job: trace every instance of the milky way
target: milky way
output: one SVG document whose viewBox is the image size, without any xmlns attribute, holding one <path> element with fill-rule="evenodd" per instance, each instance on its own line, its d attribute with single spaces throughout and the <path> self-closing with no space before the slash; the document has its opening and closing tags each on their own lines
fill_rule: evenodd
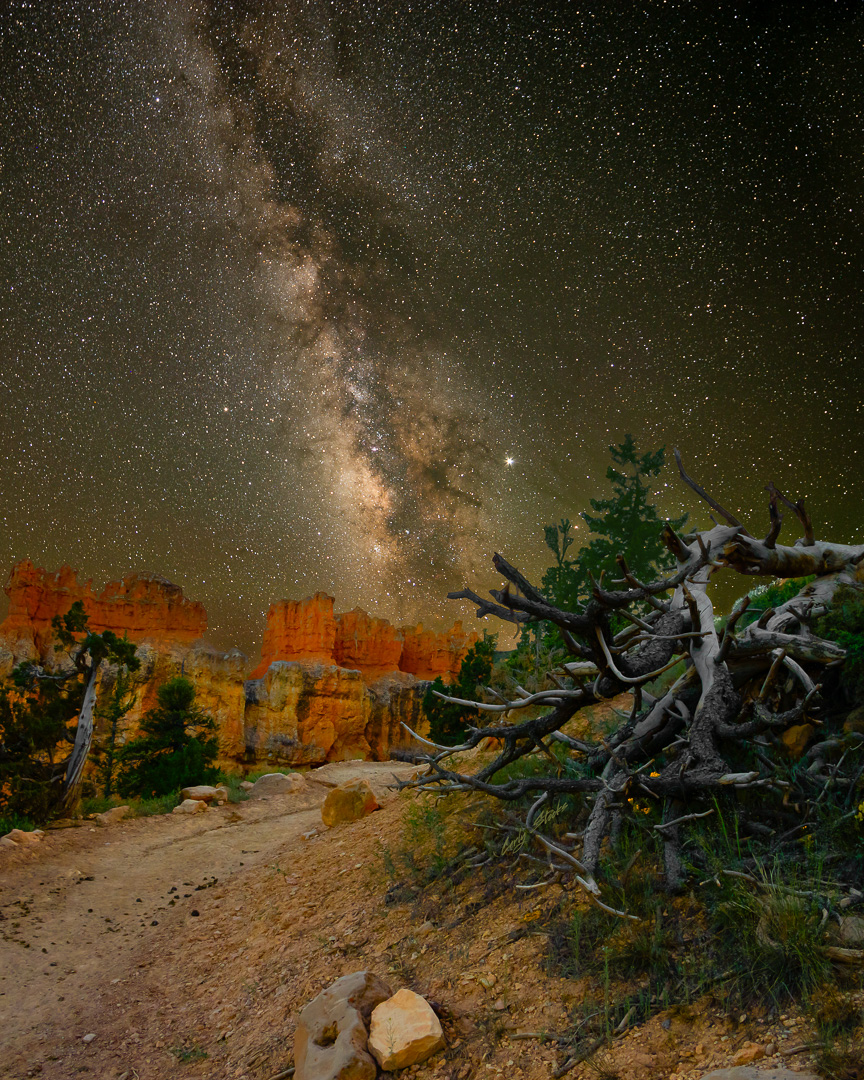
<svg viewBox="0 0 864 1080">
<path fill-rule="evenodd" d="M 0 567 L 26 555 L 51 568 L 66 560 L 98 580 L 143 568 L 167 575 L 207 605 L 216 641 L 254 648 L 268 602 L 321 589 L 397 621 L 462 615 L 442 599 L 449 589 L 487 581 L 490 551 L 500 549 L 535 573 L 545 565 L 541 527 L 605 492 L 606 446 L 631 431 L 644 449 L 675 444 L 720 499 L 762 527 L 767 479 L 808 500 L 823 536 L 861 540 L 861 243 L 862 18 L 851 4 L 696 11 L 696 7 L 496 3 L 139 3 L 11 5 L 3 28 L 2 119 L 3 332 L 0 344 Z M 694 505 L 670 474 L 661 480 L 657 501 L 669 514 Z"/>
</svg>

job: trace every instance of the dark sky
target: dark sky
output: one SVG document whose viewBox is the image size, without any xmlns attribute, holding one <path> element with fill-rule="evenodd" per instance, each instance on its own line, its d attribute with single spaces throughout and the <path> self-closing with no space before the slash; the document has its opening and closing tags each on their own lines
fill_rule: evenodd
<svg viewBox="0 0 864 1080">
<path fill-rule="evenodd" d="M 757 531 L 767 528 L 766 481 L 808 501 L 820 537 L 862 542 L 862 194 L 864 190 L 864 6 L 810 1 L 797 4 L 410 2 L 49 2 L 4 4 L 0 66 L 0 571 L 25 555 L 52 570 L 65 560 L 100 583 L 134 569 L 163 573 L 208 607 L 213 641 L 255 649 L 270 600 L 330 590 L 342 611 L 358 604 L 396 621 L 471 615 L 443 597 L 449 589 L 493 583 L 488 558 L 496 548 L 534 574 L 549 562 L 541 527 L 606 493 L 607 446 L 631 431 L 642 449 L 679 445 L 692 472 Z M 697 507 L 668 468 L 657 501 L 670 514 Z"/>
</svg>

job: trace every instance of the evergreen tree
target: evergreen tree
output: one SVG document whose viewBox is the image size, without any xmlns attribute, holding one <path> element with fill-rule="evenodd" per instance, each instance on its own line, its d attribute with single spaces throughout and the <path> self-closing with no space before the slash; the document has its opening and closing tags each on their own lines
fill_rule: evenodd
<svg viewBox="0 0 864 1080">
<path fill-rule="evenodd" d="M 434 680 L 424 696 L 423 705 L 424 712 L 430 723 L 430 739 L 449 746 L 461 741 L 468 723 L 475 723 L 480 714 L 476 709 L 447 702 L 436 696 L 436 692 L 463 699 L 475 699 L 478 693 L 478 684 L 488 683 L 494 661 L 497 635 L 488 635 L 484 633 L 484 637 L 469 649 L 462 661 L 457 679 L 452 685 L 445 685 L 439 676 Z"/>
<path fill-rule="evenodd" d="M 563 518 L 558 525 L 547 525 L 544 530 L 546 544 L 555 556 L 555 565 L 548 568 L 542 579 L 542 591 L 555 606 L 572 611 L 579 609 L 592 598 L 592 578 L 598 580 L 603 571 L 614 578 L 620 576 L 615 558 L 622 554 L 631 573 L 639 580 L 650 581 L 659 576 L 661 564 L 669 556 L 660 538 L 664 523 L 650 499 L 652 492 L 651 479 L 658 476 L 663 466 L 665 448 L 643 454 L 637 452 L 632 435 L 626 434 L 623 444 L 608 447 L 614 464 L 608 467 L 606 477 L 612 483 L 613 495 L 607 499 L 590 499 L 592 514 L 584 512 L 580 515 L 595 536 L 571 558 L 568 553 L 575 542 L 570 518 Z M 565 653 L 559 631 L 539 623 L 521 628 L 518 650 L 506 663 L 518 681 L 537 681 L 553 660 Z M 678 532 L 687 520 L 687 514 L 668 522 Z M 531 680 L 525 680 L 526 671 L 535 673 Z"/>
<path fill-rule="evenodd" d="M 64 806 L 68 809 L 77 801 L 81 776 L 91 748 L 98 671 L 103 660 L 133 671 L 139 667 L 134 644 L 108 630 L 100 634 L 90 631 L 84 605 L 76 600 L 67 613 L 51 620 L 56 637 L 55 652 L 67 651 L 71 663 L 52 671 L 30 661 L 19 664 L 13 672 L 12 685 L 0 690 L 0 812 L 20 814 L 44 822 Z"/>
<path fill-rule="evenodd" d="M 91 752 L 95 765 L 94 773 L 97 785 L 103 797 L 108 798 L 115 793 L 121 746 L 120 737 L 123 732 L 123 721 L 135 701 L 133 676 L 125 665 L 118 668 L 114 685 L 107 700 L 95 711 L 103 732 L 94 738 L 94 744 Z"/>
<path fill-rule="evenodd" d="M 141 796 L 164 795 L 188 785 L 215 781 L 219 774 L 214 765 L 219 748 L 215 721 L 195 704 L 195 687 L 189 679 L 182 675 L 165 682 L 157 691 L 157 706 L 146 713 L 140 724 L 141 735 L 124 745 L 119 752 L 121 767 L 117 787 L 122 796 Z"/>
<path fill-rule="evenodd" d="M 663 465 L 665 448 L 639 455 L 632 436 L 627 434 L 623 443 L 609 448 L 614 464 L 607 469 L 606 476 L 613 486 L 611 498 L 589 500 L 593 514 L 585 512 L 580 515 L 595 537 L 571 559 L 566 554 L 575 540 L 570 534 L 571 522 L 567 519 L 545 528 L 545 541 L 556 556 L 556 565 L 548 569 L 543 579 L 543 590 L 557 606 L 572 610 L 584 604 L 591 596 L 591 577 L 598 579 L 602 571 L 618 576 L 616 557 L 622 554 L 633 576 L 647 582 L 657 577 L 661 563 L 669 557 L 659 536 L 666 521 L 658 516 L 656 508 L 649 500 L 651 493 L 650 479 L 659 475 Z M 686 515 L 668 522 L 678 532 L 688 520 Z"/>
</svg>

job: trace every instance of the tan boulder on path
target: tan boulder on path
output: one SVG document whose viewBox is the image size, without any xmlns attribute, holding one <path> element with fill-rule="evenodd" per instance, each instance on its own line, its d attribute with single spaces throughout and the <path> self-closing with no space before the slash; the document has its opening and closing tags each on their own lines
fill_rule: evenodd
<svg viewBox="0 0 864 1080">
<path fill-rule="evenodd" d="M 288 794 L 296 794 L 307 790 L 307 783 L 302 773 L 292 772 L 287 774 L 277 772 L 266 774 L 258 778 L 248 791 L 250 798 L 265 796 Z"/>
<path fill-rule="evenodd" d="M 426 1060 L 444 1046 L 443 1031 L 439 1020 L 432 1008 L 424 998 L 408 989 L 401 989 L 395 995 L 376 1007 L 372 1012 L 368 1047 L 384 1071 L 395 1071 Z"/>
<path fill-rule="evenodd" d="M 181 790 L 181 800 L 191 799 L 204 801 L 209 804 L 215 802 L 227 802 L 229 798 L 229 793 L 227 788 L 223 786 L 197 785 L 185 788 Z"/>
<path fill-rule="evenodd" d="M 121 805 L 95 815 L 93 819 L 97 825 L 104 827 L 112 825 L 120 821 L 129 813 L 130 809 L 129 805 Z"/>
<path fill-rule="evenodd" d="M 368 781 L 361 779 L 356 779 L 347 782 L 329 791 L 322 807 L 322 821 L 329 827 L 341 822 L 353 822 L 381 808 Z"/>
<path fill-rule="evenodd" d="M 177 806 L 172 809 L 172 814 L 195 814 L 205 812 L 208 808 L 207 803 L 202 800 L 186 799 Z"/>
<path fill-rule="evenodd" d="M 45 835 L 42 830 L 38 830 L 27 831 L 16 828 L 7 833 L 5 837 L 17 844 L 25 845 L 38 843 Z"/>
</svg>

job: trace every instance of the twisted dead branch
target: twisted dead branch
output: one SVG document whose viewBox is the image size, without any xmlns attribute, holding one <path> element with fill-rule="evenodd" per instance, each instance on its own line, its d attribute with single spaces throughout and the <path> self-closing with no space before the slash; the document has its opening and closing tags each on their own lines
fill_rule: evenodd
<svg viewBox="0 0 864 1080">
<path fill-rule="evenodd" d="M 492 701 L 445 700 L 500 718 L 499 724 L 471 728 L 460 746 L 441 746 L 410 732 L 426 750 L 412 758 L 427 763 L 426 775 L 400 785 L 440 794 L 477 791 L 512 804 L 526 797 L 578 795 L 587 814 L 578 855 L 527 821 L 523 826 L 562 870 L 566 865 L 591 901 L 626 919 L 627 913 L 604 903 L 597 873 L 601 850 L 628 800 L 643 796 L 664 802 L 664 822 L 654 827 L 663 844 L 667 884 L 675 889 L 683 875 L 680 854 L 681 827 L 714 813 L 709 801 L 720 791 L 757 791 L 800 808 L 816 800 L 803 779 L 792 794 L 769 756 L 773 743 L 753 743 L 767 733 L 773 740 L 795 724 L 819 720 L 821 685 L 827 668 L 844 663 L 845 649 L 812 633 L 813 618 L 827 610 L 839 585 L 862 587 L 855 570 L 864 559 L 864 547 L 816 540 L 802 501 L 794 503 L 769 484 L 770 534 L 761 542 L 686 473 L 678 450 L 674 452 L 680 476 L 724 522 L 683 538 L 666 526 L 662 539 L 676 563 L 672 573 L 648 584 L 634 579 L 623 558 L 617 559 L 626 589 L 610 590 L 595 581 L 591 598 L 576 611 L 561 610 L 498 553 L 492 561 L 506 584 L 488 600 L 467 589 L 448 596 L 475 602 L 480 619 L 489 615 L 516 624 L 546 622 L 558 628 L 572 657 L 549 676 L 554 687 L 531 694 L 519 688 L 509 700 L 496 691 Z M 737 630 L 748 600 L 735 607 L 720 635 L 708 587 L 712 576 L 724 570 L 748 577 L 817 577 L 790 602 L 762 614 L 758 623 Z M 561 730 L 579 711 L 628 692 L 634 704 L 615 731 L 600 740 L 577 739 Z M 534 752 L 550 753 L 550 744 L 564 749 L 556 773 L 498 778 L 502 770 Z M 493 760 L 475 772 L 457 771 L 458 760 L 491 736 L 502 744 Z M 793 510 L 806 534 L 793 547 L 778 544 L 782 524 L 779 503 Z M 646 685 L 682 661 L 686 671 L 659 697 L 651 696 Z M 842 758 L 827 778 L 833 785 L 853 783 Z M 512 713 L 544 710 L 517 723 L 509 722 Z M 753 828 L 772 835 L 775 829 L 754 819 Z M 613 616 L 629 624 L 614 635 Z M 857 768 L 857 757 L 849 755 L 849 768 Z"/>
</svg>

